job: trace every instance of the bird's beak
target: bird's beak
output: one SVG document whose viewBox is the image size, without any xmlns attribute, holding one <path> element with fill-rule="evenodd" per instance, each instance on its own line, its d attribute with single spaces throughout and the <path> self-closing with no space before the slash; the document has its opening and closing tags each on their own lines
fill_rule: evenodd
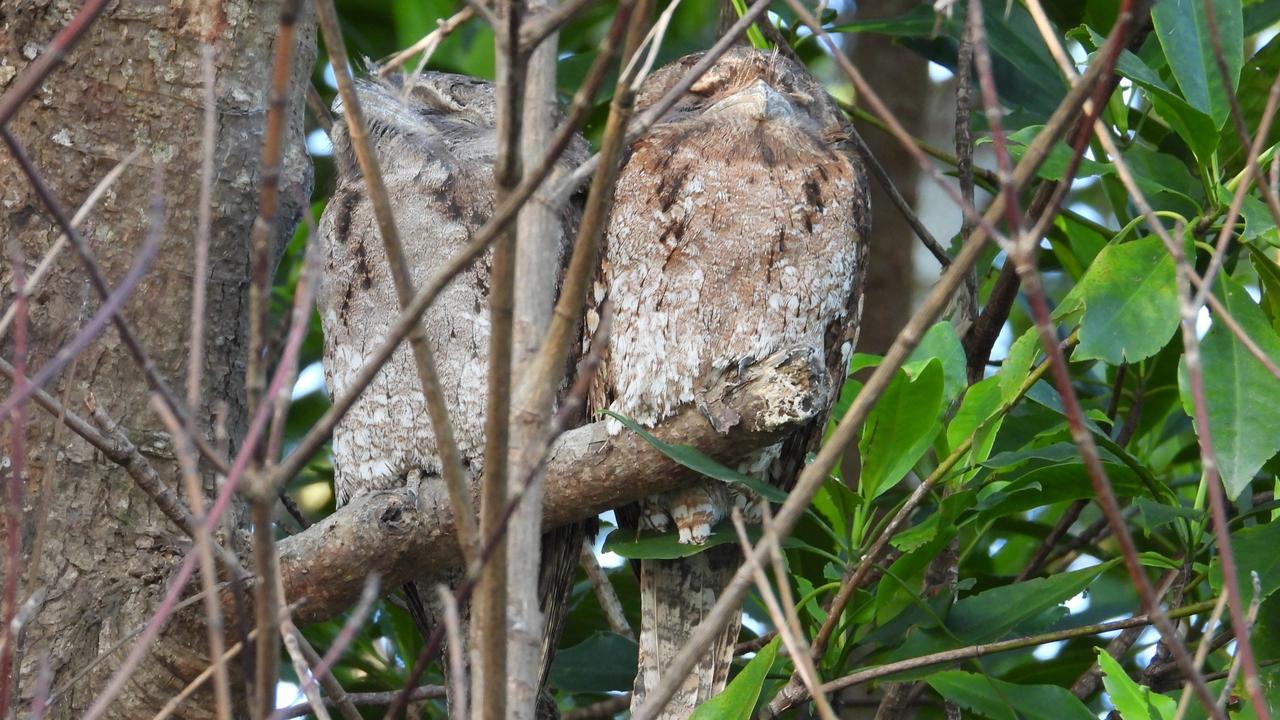
<svg viewBox="0 0 1280 720">
<path fill-rule="evenodd" d="M 729 112 L 757 120 L 763 120 L 791 115 L 795 111 L 788 99 L 773 89 L 769 84 L 762 80 L 758 80 L 745 88 L 719 101 L 708 110 L 712 113 Z"/>
</svg>

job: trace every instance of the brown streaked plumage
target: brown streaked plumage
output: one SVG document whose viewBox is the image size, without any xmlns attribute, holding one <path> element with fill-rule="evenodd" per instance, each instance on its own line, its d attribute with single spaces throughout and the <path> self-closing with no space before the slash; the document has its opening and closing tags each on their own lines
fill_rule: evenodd
<svg viewBox="0 0 1280 720">
<path fill-rule="evenodd" d="M 649 131 L 635 142 L 619 178 L 597 296 L 607 292 L 615 308 L 609 354 L 598 383 L 595 403 L 650 427 L 681 405 L 696 400 L 699 379 L 711 373 L 730 372 L 781 349 L 809 347 L 824 357 L 835 390 L 843 379 L 857 331 L 869 219 L 868 191 L 861 163 L 847 147 L 847 125 L 831 99 L 803 67 L 783 57 L 740 47 L 732 49 Z M 733 548 L 716 548 L 683 560 L 642 562 L 641 658 L 632 707 L 638 707 L 695 625 L 705 616 L 740 558 Z M 759 500 L 711 479 L 642 502 L 641 527 L 678 530 L 680 542 L 701 544 L 735 504 L 751 512 Z M 738 624 L 733 622 L 668 706 L 664 718 L 680 718 L 724 687 Z M 791 484 L 807 450 L 820 439 L 826 413 L 807 433 L 739 460 L 739 468 L 785 488 Z M 661 69 L 644 83 L 636 105 L 643 108 L 661 96 L 701 58 L 694 54 Z"/>
<path fill-rule="evenodd" d="M 400 79 L 358 81 L 357 88 L 394 213 L 410 275 L 416 288 L 425 285 L 467 244 L 490 217 L 494 208 L 495 110 L 493 85 L 485 81 L 455 74 L 427 72 L 405 93 Z M 317 298 L 324 334 L 324 370 L 330 397 L 342 397 L 370 355 L 381 344 L 401 311 L 366 187 L 355 162 L 344 123 L 334 125 L 333 142 L 340 170 L 334 194 L 322 217 L 319 231 L 325 246 L 325 267 Z M 416 491 L 421 483 L 441 482 L 437 448 L 411 349 L 403 342 L 334 430 L 332 447 L 337 505 L 378 490 L 406 488 Z M 488 370 L 490 258 L 488 254 L 449 284 L 422 318 L 423 331 L 434 352 L 436 366 L 463 462 L 474 478 L 483 473 L 484 425 Z M 540 595 L 547 622 L 544 646 L 544 675 L 558 637 L 568 590 L 576 569 L 583 528 L 576 526 L 544 539 Z M 560 251 L 562 262 L 580 215 L 580 204 L 574 203 L 564 212 Z M 434 593 L 421 594 L 413 584 L 407 586 L 411 607 L 423 628 L 428 619 L 418 595 L 432 604 Z M 586 158 L 586 144 L 579 137 L 560 160 L 568 168 Z"/>
</svg>

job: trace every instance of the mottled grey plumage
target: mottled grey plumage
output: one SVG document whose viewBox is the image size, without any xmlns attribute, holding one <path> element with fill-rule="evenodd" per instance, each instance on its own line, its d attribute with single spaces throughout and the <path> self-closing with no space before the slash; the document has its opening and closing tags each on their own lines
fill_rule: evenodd
<svg viewBox="0 0 1280 720">
<path fill-rule="evenodd" d="M 729 372 L 781 349 L 809 346 L 824 357 L 833 388 L 839 388 L 857 334 L 869 212 L 866 182 L 860 161 L 848 150 L 846 122 L 820 85 L 798 63 L 740 46 L 729 51 L 658 123 L 635 143 L 620 176 L 608 231 L 601 283 L 615 307 L 610 345 L 595 403 L 650 426 L 697 397 L 699 379 L 716 372 Z M 740 559 L 733 548 L 717 548 L 684 560 L 643 562 L 641 656 L 632 707 L 641 703 L 696 624 L 704 617 Z M 678 529 L 681 542 L 701 544 L 736 503 L 750 514 L 759 501 L 710 479 L 641 503 L 641 527 Z M 680 718 L 724 687 L 738 625 L 733 622 L 668 706 L 663 718 Z M 806 433 L 741 460 L 739 468 L 785 488 L 792 483 L 807 450 L 820 439 L 825 416 Z M 694 54 L 659 70 L 644 83 L 636 105 L 642 108 L 656 101 L 701 58 Z"/>
<path fill-rule="evenodd" d="M 465 243 L 493 212 L 493 93 L 489 83 L 461 76 L 429 73 L 405 99 L 395 85 L 372 80 L 359 80 L 358 90 L 403 245 L 406 262 L 416 288 L 424 285 Z M 319 231 L 326 244 L 325 271 L 317 297 L 323 328 L 326 381 L 332 398 L 341 396 L 399 316 L 399 304 L 371 203 L 351 152 L 344 122 L 337 122 L 334 133 L 335 153 L 351 171 L 339 175 L 334 194 L 322 217 Z M 411 350 L 406 342 L 399 347 L 369 387 L 340 422 L 333 435 L 335 490 L 339 506 L 356 496 L 378 490 L 404 487 L 414 480 L 439 478 L 440 462 Z M 453 281 L 423 317 L 423 329 L 436 354 L 436 363 L 462 457 L 476 474 L 481 471 L 488 340 L 488 257 Z"/>
<path fill-rule="evenodd" d="M 401 80 L 358 80 L 357 87 L 402 242 L 405 259 L 415 287 L 422 287 L 469 242 L 493 212 L 495 142 L 493 85 L 480 79 L 429 71 L 404 91 Z M 332 139 L 340 170 L 334 194 L 321 219 L 320 233 L 325 245 L 325 267 L 317 301 L 324 332 L 324 368 L 331 398 L 342 397 L 373 351 L 383 342 L 401 309 L 371 205 L 343 123 L 336 122 Z M 403 342 L 334 431 L 332 445 L 337 505 L 369 492 L 398 488 L 418 489 L 419 483 L 441 482 L 437 447 L 410 347 Z M 422 318 L 464 465 L 474 478 L 482 474 L 490 324 L 488 295 L 490 258 L 489 254 L 452 281 Z M 540 582 L 549 638 L 557 638 L 563 598 L 575 568 L 580 534 L 567 539 L 568 549 L 547 541 L 543 556 L 555 567 Z M 580 214 L 579 207 L 566 209 L 560 251 L 562 262 Z M 561 161 L 574 164 L 585 157 L 585 143 L 578 140 Z M 555 643 L 549 642 L 544 654 L 548 659 Z"/>
</svg>

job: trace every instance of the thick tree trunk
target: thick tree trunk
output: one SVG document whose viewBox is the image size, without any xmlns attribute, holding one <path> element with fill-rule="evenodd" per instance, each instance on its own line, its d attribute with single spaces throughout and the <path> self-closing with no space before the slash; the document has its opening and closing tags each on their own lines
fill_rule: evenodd
<svg viewBox="0 0 1280 720">
<path fill-rule="evenodd" d="M 73 211 L 99 179 L 137 147 L 142 151 L 81 229 L 111 284 L 119 283 L 147 232 L 154 171 L 163 173 L 164 220 L 161 252 L 123 311 L 161 374 L 183 396 L 191 313 L 194 240 L 197 224 L 203 100 L 200 41 L 211 37 L 217 45 L 217 142 L 202 401 L 196 420 L 211 437 L 215 406 L 225 402 L 227 428 L 234 439 L 244 427 L 244 364 L 251 228 L 256 214 L 260 159 L 279 0 L 228 0 L 216 3 L 122 1 L 110 4 L 78 47 L 8 124 L 63 204 Z M 189 542 L 122 471 L 31 404 L 26 431 L 23 524 L 0 533 L 21 532 L 22 564 L 2 571 L 21 573 L 19 604 L 41 589 L 47 594 L 18 642 L 17 714 L 24 717 L 36 690 L 38 669 L 47 659 L 56 696 L 54 717 L 79 717 L 126 654 L 130 642 L 105 660 L 99 657 L 147 621 Z M 171 446 L 148 402 L 147 382 L 114 331 L 109 329 L 48 387 L 69 409 L 84 414 L 90 396 L 156 465 L 163 479 L 178 491 Z M 66 250 L 31 299 L 31 369 L 39 369 L 100 305 L 75 254 Z M 148 717 L 208 664 L 204 631 L 174 622 L 111 710 L 113 717 Z M 10 85 L 81 5 L 70 0 L 0 0 L 0 92 Z M 308 12 L 299 20 L 293 89 L 286 125 L 286 162 L 281 177 L 281 238 L 310 198 L 311 170 L 302 148 L 302 95 L 316 49 Z M 17 238 L 29 273 L 59 234 L 10 155 L 0 152 L 0 239 Z M 14 268 L 7 253 L 0 265 L 6 305 L 12 298 Z M 182 710 L 185 717 L 209 716 L 213 705 L 196 697 Z M 11 359 L 15 350 L 11 331 L 0 345 L 0 354 Z M 13 387 L 0 379 L 0 398 Z M 206 17 L 209 8 L 219 8 L 221 16 Z"/>
<path fill-rule="evenodd" d="M 886 350 L 911 314 L 915 277 L 912 257 L 918 243 L 913 232 L 877 183 L 872 183 L 873 218 L 864 308 L 858 349 L 863 352 L 881 353 Z M 933 88 L 928 76 L 927 63 L 920 55 L 895 44 L 890 37 L 872 34 L 859 34 L 850 53 L 854 62 L 892 112 L 913 135 L 920 136 L 927 123 L 925 110 Z M 908 203 L 915 205 L 919 170 L 909 153 L 895 139 L 879 130 L 864 126 L 860 130 L 871 151 L 884 167 Z M 857 19 L 889 18 L 902 14 L 919 4 L 917 0 L 885 0 L 881 2 L 858 3 Z"/>
</svg>

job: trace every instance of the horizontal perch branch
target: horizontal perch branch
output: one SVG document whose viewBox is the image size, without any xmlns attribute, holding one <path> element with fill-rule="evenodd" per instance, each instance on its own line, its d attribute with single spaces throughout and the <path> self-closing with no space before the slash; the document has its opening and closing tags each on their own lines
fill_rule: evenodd
<svg viewBox="0 0 1280 720">
<path fill-rule="evenodd" d="M 425 485 L 421 499 L 408 490 L 375 493 L 357 499 L 309 529 L 280 542 L 280 565 L 287 597 L 299 606 L 293 615 L 298 625 L 325 620 L 343 610 L 358 597 L 367 574 L 377 572 L 384 578 L 384 587 L 394 587 L 411 577 L 446 569 L 462 562 L 455 526 L 443 482 Z M 731 370 L 712 382 L 696 404 L 686 405 L 651 431 L 662 441 L 690 445 L 713 457 L 728 461 L 778 441 L 814 419 L 828 398 L 821 364 L 815 352 L 796 350 L 776 354 L 748 368 L 740 378 Z M 657 492 L 669 490 L 693 478 L 697 474 L 673 461 L 633 432 L 610 436 L 601 421 L 564 433 L 552 447 L 547 461 L 544 525 L 547 529 L 590 517 Z"/>
</svg>

